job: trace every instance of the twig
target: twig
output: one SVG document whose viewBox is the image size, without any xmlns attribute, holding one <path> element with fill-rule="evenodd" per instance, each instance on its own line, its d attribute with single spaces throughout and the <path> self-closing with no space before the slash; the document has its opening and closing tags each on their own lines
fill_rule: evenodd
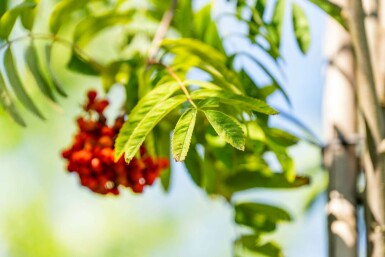
<svg viewBox="0 0 385 257">
<path fill-rule="evenodd" d="M 158 52 L 160 47 L 160 44 L 164 37 L 165 37 L 168 30 L 174 17 L 175 11 L 177 7 L 178 3 L 178 0 L 173 0 L 168 11 L 165 12 L 163 16 L 160 24 L 157 30 L 150 47 L 148 57 L 149 55 L 148 60 L 153 60 Z"/>
</svg>

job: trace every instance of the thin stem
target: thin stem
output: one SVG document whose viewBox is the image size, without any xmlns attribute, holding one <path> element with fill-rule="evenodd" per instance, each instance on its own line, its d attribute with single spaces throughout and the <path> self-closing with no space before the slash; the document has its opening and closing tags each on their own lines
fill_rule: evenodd
<svg viewBox="0 0 385 257">
<path fill-rule="evenodd" d="M 154 37 L 149 50 L 149 55 L 148 59 L 151 60 L 155 59 L 155 57 L 157 54 L 159 50 L 161 42 L 166 35 L 167 32 L 170 26 L 175 14 L 175 10 L 176 10 L 178 4 L 178 0 L 173 0 L 168 11 L 164 13 L 163 17 Z"/>
</svg>

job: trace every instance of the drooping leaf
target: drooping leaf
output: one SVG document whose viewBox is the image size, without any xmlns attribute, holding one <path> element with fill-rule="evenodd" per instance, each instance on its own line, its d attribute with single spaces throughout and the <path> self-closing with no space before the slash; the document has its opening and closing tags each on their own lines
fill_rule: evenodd
<svg viewBox="0 0 385 257">
<path fill-rule="evenodd" d="M 220 137 L 235 148 L 243 151 L 245 144 L 245 136 L 243 131 L 238 121 L 235 119 L 219 111 L 209 110 L 204 110 L 203 112 L 214 129 Z"/>
<path fill-rule="evenodd" d="M 75 29 L 73 39 L 76 44 L 80 47 L 83 48 L 95 37 L 97 33 L 109 27 L 129 23 L 132 19 L 133 14 L 135 13 L 134 10 L 129 10 L 128 12 L 122 13 L 118 13 L 115 11 L 99 16 L 95 16 L 87 17 L 78 24 Z"/>
<path fill-rule="evenodd" d="M 53 44 L 49 44 L 45 46 L 45 52 L 44 50 L 45 57 L 45 61 L 47 69 L 47 72 L 52 82 L 53 86 L 58 93 L 64 97 L 67 97 L 67 95 L 61 84 L 54 73 L 52 69 L 51 62 L 51 57 Z"/>
<path fill-rule="evenodd" d="M 48 81 L 44 76 L 41 69 L 40 62 L 35 45 L 32 43 L 27 47 L 25 55 L 27 64 L 31 72 L 34 77 L 37 84 L 43 94 L 51 100 L 55 102 L 56 100 L 51 89 L 50 85 Z"/>
<path fill-rule="evenodd" d="M 57 34 L 59 31 L 62 25 L 66 23 L 71 16 L 73 12 L 83 7 L 93 0 L 63 0 L 56 4 L 50 16 L 49 25 L 50 30 L 52 34 Z"/>
<path fill-rule="evenodd" d="M 278 48 L 280 47 L 282 30 L 283 25 L 284 21 L 285 10 L 286 0 L 277 0 L 274 7 L 273 15 L 271 23 L 269 27 L 270 28 L 269 33 L 270 37 L 271 36 L 275 43 Z"/>
<path fill-rule="evenodd" d="M 331 17 L 335 19 L 338 23 L 346 29 L 347 29 L 347 24 L 345 19 L 343 15 L 342 14 L 342 8 L 339 6 L 333 3 L 328 0 L 308 0 L 317 6 L 321 9 L 327 14 Z"/>
<path fill-rule="evenodd" d="M 213 47 L 221 53 L 225 53 L 221 39 L 217 28 L 217 24 L 212 20 L 211 11 L 211 4 L 208 4 L 202 8 L 194 14 L 193 21 L 193 29 L 194 38 L 201 40 L 205 43 Z M 185 23 L 187 22 L 182 22 Z"/>
<path fill-rule="evenodd" d="M 191 146 L 189 150 L 189 153 L 186 157 L 185 162 L 184 162 L 188 172 L 194 182 L 197 186 L 201 187 L 203 186 L 204 168 L 203 161 L 198 152 L 195 146 Z"/>
<path fill-rule="evenodd" d="M 4 109 L 8 112 L 15 122 L 24 127 L 27 125 L 19 113 L 13 101 L 12 97 L 7 88 L 2 74 L 0 72 L 0 102 Z"/>
<path fill-rule="evenodd" d="M 187 155 L 190 146 L 192 135 L 196 121 L 197 111 L 196 107 L 191 109 L 189 109 L 183 113 L 176 125 L 172 139 L 172 150 L 173 156 L 176 161 L 184 161 Z"/>
<path fill-rule="evenodd" d="M 302 53 L 306 54 L 310 46 L 311 41 L 311 37 L 309 23 L 307 17 L 305 13 L 299 5 L 295 3 L 293 3 L 292 8 L 292 15 L 293 25 L 294 31 L 298 45 Z"/>
<path fill-rule="evenodd" d="M 153 111 L 156 104 L 164 101 L 167 99 L 179 89 L 179 84 L 173 81 L 173 82 L 164 83 L 158 86 L 141 99 L 131 112 L 130 115 L 129 120 L 125 122 L 125 123 L 120 131 L 115 143 L 115 160 L 119 160 L 127 148 L 127 144 L 132 133 L 135 128 L 140 122 L 148 113 Z"/>
<path fill-rule="evenodd" d="M 280 222 L 287 221 L 291 221 L 291 217 L 289 213 L 285 210 L 281 208 L 265 204 L 259 203 L 250 202 L 246 202 L 244 203 L 240 203 L 235 205 L 235 210 L 237 214 L 245 216 L 249 216 L 254 220 L 258 220 L 258 217 L 254 217 L 260 215 L 264 215 L 266 219 L 267 219 L 275 223 Z"/>
<path fill-rule="evenodd" d="M 94 76 L 98 76 L 101 72 L 92 61 L 87 59 L 82 56 L 81 56 L 75 52 L 74 51 L 67 65 L 67 68 L 72 71 L 77 72 L 81 74 Z"/>
<path fill-rule="evenodd" d="M 6 12 L 8 5 L 8 0 L 2 0 L 4 1 L 0 1 L 0 17 Z"/>
<path fill-rule="evenodd" d="M 143 119 L 139 123 L 133 122 L 137 126 L 133 126 L 129 119 L 126 123 L 131 124 L 126 127 L 128 131 L 132 131 L 132 133 L 125 145 L 125 159 L 128 164 L 135 155 L 144 141 L 149 132 L 170 112 L 174 109 L 181 104 L 186 101 L 186 96 L 182 95 L 178 95 L 168 99 L 155 105 L 153 109 L 143 117 Z"/>
<path fill-rule="evenodd" d="M 21 16 L 20 16 L 23 27 L 29 31 L 31 31 L 34 25 L 35 17 L 37 13 L 38 9 L 37 7 L 30 9 L 28 8 L 23 10 L 25 11 L 21 12 Z M 26 2 L 28 2 L 35 3 L 37 6 L 40 2 L 40 0 L 26 0 Z"/>
<path fill-rule="evenodd" d="M 294 160 L 290 157 L 287 151 L 287 147 L 282 144 L 282 136 L 280 139 L 276 134 L 274 139 L 272 136 L 268 135 L 267 140 L 267 145 L 276 156 L 282 168 L 282 170 L 284 174 L 290 182 L 294 181 L 296 177 L 296 172 Z M 281 140 L 280 142 L 276 140 Z"/>
<path fill-rule="evenodd" d="M 200 41 L 195 39 L 185 38 L 179 39 L 167 39 L 163 40 L 161 46 L 167 50 L 173 52 L 180 50 L 188 51 L 199 57 L 204 60 L 215 65 L 222 64 L 226 63 L 226 56 L 213 47 Z"/>
<path fill-rule="evenodd" d="M 26 91 L 21 80 L 17 71 L 11 47 L 8 47 L 6 51 L 5 50 L 4 61 L 4 65 L 6 73 L 7 73 L 8 79 L 15 93 L 15 94 L 19 100 L 26 108 L 37 116 L 44 120 L 45 119 L 44 117 L 33 102 L 32 100 Z"/>
<path fill-rule="evenodd" d="M 309 178 L 307 177 L 296 176 L 294 181 L 290 182 L 283 173 L 275 173 L 267 175 L 259 172 L 252 172 L 242 171 L 228 177 L 225 182 L 228 187 L 234 192 L 246 190 L 256 188 L 264 188 L 285 189 L 301 187 L 310 183 Z"/>
<path fill-rule="evenodd" d="M 35 8 L 36 4 L 37 3 L 29 2 L 24 2 L 7 11 L 1 16 L 0 21 L 0 38 L 3 39 L 7 39 L 9 36 L 13 28 L 18 17 L 26 10 Z"/>
<path fill-rule="evenodd" d="M 156 151 L 156 155 L 162 158 L 170 159 L 170 143 L 171 145 L 170 135 L 169 131 L 158 126 L 159 127 L 155 127 L 154 132 L 154 136 L 156 139 L 156 146 L 155 144 Z M 171 178 L 172 170 L 170 166 L 162 171 L 160 176 L 161 184 L 164 190 L 167 192 L 169 191 L 171 184 Z"/>
<path fill-rule="evenodd" d="M 193 92 L 191 94 L 192 99 L 205 99 L 211 97 L 215 97 L 219 99 L 222 103 L 243 108 L 248 110 L 252 110 L 258 112 L 269 115 L 273 115 L 278 113 L 277 111 L 261 100 L 242 95 L 235 94 L 228 91 L 218 90 L 201 89 Z"/>
<path fill-rule="evenodd" d="M 261 254 L 261 255 L 269 257 L 282 257 L 284 256 L 282 251 L 278 245 L 276 243 L 270 242 L 263 244 L 260 243 L 260 240 L 258 235 L 244 235 L 236 240 L 235 244 L 245 248 L 255 253 Z"/>
</svg>

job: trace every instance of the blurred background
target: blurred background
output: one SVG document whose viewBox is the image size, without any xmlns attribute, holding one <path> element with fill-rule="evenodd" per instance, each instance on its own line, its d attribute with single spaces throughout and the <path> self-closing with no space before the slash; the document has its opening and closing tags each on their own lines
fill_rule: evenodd
<svg viewBox="0 0 385 257">
<path fill-rule="evenodd" d="M 40 104 L 48 121 L 42 122 L 24 112 L 29 127 L 25 129 L 18 126 L 0 109 L 0 257 L 192 257 L 232 257 L 232 244 L 239 232 L 234 226 L 232 210 L 223 199 L 209 197 L 192 183 L 182 164 L 173 163 L 172 187 L 169 193 L 163 193 L 159 182 L 139 196 L 126 190 L 118 197 L 97 195 L 80 186 L 76 175 L 64 171 L 65 164 L 60 155 L 61 150 L 71 144 L 73 135 L 76 131 L 75 118 L 80 112 L 80 105 L 84 100 L 86 91 L 90 88 L 97 88 L 101 93 L 101 84 L 99 80 L 71 73 L 63 68 L 68 57 L 68 50 L 58 48 L 54 65 L 55 70 L 70 96 L 61 101 L 61 109 L 54 108 L 42 100 Z M 283 247 L 286 257 L 327 257 L 326 221 L 325 210 L 326 197 L 324 193 L 327 177 L 321 166 L 320 149 L 302 142 L 292 150 L 299 173 L 312 175 L 312 186 L 297 190 L 279 191 L 258 190 L 236 195 L 236 200 L 249 199 L 269 203 L 286 208 L 293 216 L 294 222 L 280 225 L 278 231 L 271 236 Z M 299 1 L 308 13 L 312 34 L 312 44 L 308 54 L 304 57 L 298 49 L 292 32 L 290 14 L 286 15 L 282 49 L 284 71 L 283 84 L 292 101 L 292 107 L 288 107 L 279 93 L 269 100 L 272 105 L 291 113 L 305 123 L 322 139 L 322 120 L 321 115 L 323 72 L 326 62 L 322 53 L 325 15 L 315 7 Z M 231 29 L 240 29 L 231 19 L 220 26 L 221 34 L 229 33 Z M 278 116 L 273 120 L 273 124 L 296 131 L 293 126 Z M 217 1 L 217 13 L 230 8 L 224 1 Z M 113 88 L 108 97 L 119 98 L 120 88 Z M 47 13 L 43 12 L 40 27 L 44 30 Z M 231 42 L 229 47 L 244 47 L 238 42 Z M 197 1 L 197 8 L 208 1 Z M 31 75 L 26 73 L 23 77 L 27 82 Z M 41 95 L 37 94 L 35 99 L 43 99 Z M 114 114 L 114 105 L 109 112 Z M 103 49 L 102 53 L 108 55 Z M 35 89 L 31 87 L 32 94 Z"/>
</svg>

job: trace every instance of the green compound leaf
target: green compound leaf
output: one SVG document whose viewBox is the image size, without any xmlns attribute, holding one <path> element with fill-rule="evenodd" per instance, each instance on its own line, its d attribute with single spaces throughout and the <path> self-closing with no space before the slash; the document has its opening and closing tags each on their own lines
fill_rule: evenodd
<svg viewBox="0 0 385 257">
<path fill-rule="evenodd" d="M 307 17 L 305 13 L 299 5 L 295 3 L 293 3 L 292 8 L 292 15 L 293 25 L 294 31 L 298 45 L 299 46 L 302 53 L 306 54 L 310 46 L 311 41 L 311 37 L 309 23 Z"/>
<path fill-rule="evenodd" d="M 75 43 L 81 48 L 83 48 L 94 38 L 96 34 L 105 29 L 109 27 L 118 25 L 122 24 L 126 24 L 132 21 L 132 17 L 134 13 L 134 10 L 130 10 L 125 13 L 120 13 L 112 12 L 99 16 L 94 16 L 88 17 L 83 20 L 77 25 L 75 29 L 73 38 Z"/>
<path fill-rule="evenodd" d="M 204 99 L 212 97 L 218 98 L 222 103 L 240 107 L 246 109 L 258 112 L 265 114 L 270 115 L 278 114 L 278 112 L 263 101 L 258 99 L 242 95 L 232 93 L 228 91 L 216 90 L 205 89 L 201 89 L 191 93 L 192 99 Z"/>
<path fill-rule="evenodd" d="M 38 8 L 36 7 L 31 9 L 29 8 L 23 10 L 25 11 L 21 12 L 21 17 L 20 15 L 22 25 L 26 30 L 31 31 L 32 31 L 34 25 L 36 14 L 38 10 Z M 26 0 L 26 2 L 29 2 L 34 3 L 37 5 L 39 4 L 40 0 Z"/>
<path fill-rule="evenodd" d="M 32 9 L 36 7 L 36 3 L 30 2 L 24 2 L 7 11 L 4 14 L 0 19 L 0 38 L 3 39 L 7 39 L 9 36 L 15 24 L 17 19 L 24 11 L 28 9 Z"/>
<path fill-rule="evenodd" d="M 168 82 L 158 86 L 141 99 L 138 103 L 132 110 L 130 114 L 129 118 L 125 123 L 120 131 L 115 143 L 115 161 L 119 160 L 128 147 L 128 142 L 134 130 L 139 124 L 146 115 L 154 110 L 157 104 L 166 100 L 179 89 L 179 84 L 176 82 Z"/>
<path fill-rule="evenodd" d="M 87 5 L 90 1 L 82 0 L 63 0 L 57 4 L 51 14 L 49 22 L 49 26 L 51 33 L 56 34 L 58 33 L 61 27 L 68 19 L 74 11 Z"/>
<path fill-rule="evenodd" d="M 245 136 L 241 126 L 238 121 L 231 117 L 221 112 L 212 110 L 205 110 L 203 111 L 207 118 L 210 123 L 218 135 L 224 140 L 235 148 L 243 151 L 245 146 Z"/>
<path fill-rule="evenodd" d="M 45 62 L 47 67 L 47 71 L 50 78 L 55 89 L 58 93 L 64 97 L 67 97 L 67 95 L 58 79 L 56 77 L 52 69 L 51 63 L 51 59 L 52 51 L 53 44 L 50 44 L 45 47 Z"/>
<path fill-rule="evenodd" d="M 190 146 L 192 135 L 196 121 L 197 109 L 189 109 L 183 113 L 176 125 L 172 139 L 172 150 L 173 156 L 176 161 L 184 161 L 187 155 Z"/>
<path fill-rule="evenodd" d="M 37 84 L 43 94 L 51 100 L 55 102 L 56 100 L 51 89 L 49 82 L 43 74 L 40 64 L 37 51 L 34 44 L 31 44 L 27 47 L 25 55 L 26 59 L 26 62 L 31 72 L 34 77 Z"/>
<path fill-rule="evenodd" d="M 266 256 L 269 257 L 283 257 L 284 255 L 281 249 L 276 243 L 272 242 L 261 244 L 259 235 L 244 235 L 236 240 L 235 244 L 245 248 L 260 255 Z"/>
<path fill-rule="evenodd" d="M 309 178 L 307 177 L 296 176 L 293 181 L 289 181 L 285 175 L 281 173 L 275 173 L 267 175 L 261 173 L 257 171 L 253 172 L 247 171 L 242 171 L 228 177 L 225 182 L 228 187 L 234 192 L 236 192 L 256 188 L 262 188 L 283 189 L 296 188 L 310 184 Z"/>
<path fill-rule="evenodd" d="M 3 76 L 0 72 L 0 102 L 4 109 L 8 112 L 15 122 L 24 127 L 26 126 L 26 124 L 19 113 L 14 103 L 11 95 L 7 89 Z"/>
<path fill-rule="evenodd" d="M 291 221 L 291 217 L 289 213 L 285 210 L 284 209 L 269 205 L 258 203 L 246 202 L 248 203 L 244 203 L 236 204 L 235 207 L 235 212 L 241 216 L 249 218 L 249 221 L 252 222 L 258 221 L 258 216 L 265 216 L 265 220 L 269 220 L 275 223 L 285 221 Z M 262 219 L 259 220 L 262 221 Z"/>
<path fill-rule="evenodd" d="M 4 65 L 6 73 L 7 73 L 8 79 L 15 93 L 15 94 L 20 101 L 26 108 L 37 116 L 44 120 L 45 119 L 44 117 L 33 102 L 27 93 L 23 85 L 16 68 L 12 51 L 10 47 L 8 47 L 5 53 L 4 58 Z"/>
<path fill-rule="evenodd" d="M 339 6 L 327 0 L 308 0 L 317 6 L 321 9 L 327 14 L 331 17 L 335 19 L 338 23 L 346 29 L 347 29 L 347 25 L 345 19 L 342 14 L 342 8 Z"/>
<path fill-rule="evenodd" d="M 182 103 L 186 101 L 186 95 L 178 95 L 161 102 L 154 106 L 153 110 L 146 114 L 136 126 L 132 126 L 129 119 L 127 122 L 128 123 L 127 130 L 132 130 L 132 133 L 125 145 L 125 159 L 128 164 L 135 155 L 144 141 L 146 137 L 155 126 L 169 113 Z"/>
</svg>

